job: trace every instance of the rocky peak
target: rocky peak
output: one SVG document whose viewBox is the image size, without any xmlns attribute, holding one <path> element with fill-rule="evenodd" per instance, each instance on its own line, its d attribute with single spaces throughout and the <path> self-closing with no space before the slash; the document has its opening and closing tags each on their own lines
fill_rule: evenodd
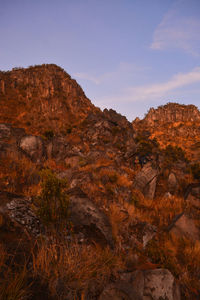
<svg viewBox="0 0 200 300">
<path fill-rule="evenodd" d="M 200 112 L 196 106 L 192 105 L 183 105 L 176 103 L 167 103 L 167 104 L 163 106 L 159 106 L 157 109 L 151 108 L 144 119 L 144 121 L 150 125 L 153 125 L 159 122 L 159 123 L 178 122 L 187 122 L 200 121 Z"/>
<path fill-rule="evenodd" d="M 79 84 L 73 79 L 61 68 L 53 64 L 42 64 L 44 65 L 33 66 L 26 68 L 15 68 L 10 71 L 4 72 L 0 72 L 0 100 L 1 104 L 0 121 L 10 123 L 28 128 L 34 133 L 42 130 L 54 130 L 61 129 L 66 130 L 69 124 L 71 125 L 77 123 L 85 118 L 89 112 L 97 110 L 87 97 L 85 95 Z"/>
</svg>

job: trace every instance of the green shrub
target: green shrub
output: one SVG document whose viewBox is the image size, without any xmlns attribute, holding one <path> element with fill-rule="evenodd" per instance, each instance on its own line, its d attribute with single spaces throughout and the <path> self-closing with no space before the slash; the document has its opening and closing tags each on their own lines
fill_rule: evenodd
<svg viewBox="0 0 200 300">
<path fill-rule="evenodd" d="M 64 194 L 64 189 L 67 185 L 66 180 L 58 179 L 52 171 L 47 169 L 41 171 L 40 176 L 41 174 L 41 184 L 42 190 L 40 195 L 38 198 L 38 207 L 39 205 L 38 213 L 41 218 L 47 225 L 50 224 L 55 225 L 55 227 L 59 227 L 68 223 L 69 217 L 69 201 L 68 197 Z"/>
</svg>

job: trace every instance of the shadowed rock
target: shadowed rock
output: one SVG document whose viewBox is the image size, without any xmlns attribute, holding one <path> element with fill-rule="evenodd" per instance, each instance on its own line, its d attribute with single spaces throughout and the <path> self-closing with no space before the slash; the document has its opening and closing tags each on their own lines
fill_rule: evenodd
<svg viewBox="0 0 200 300">
<path fill-rule="evenodd" d="M 91 239 L 95 241 L 100 242 L 100 244 L 108 244 L 113 247 L 112 229 L 107 217 L 98 208 L 87 196 L 80 188 L 74 188 L 70 190 L 69 189 L 68 194 L 70 198 L 70 217 L 72 222 L 74 226 L 75 231 L 83 231 L 86 236 Z"/>
<path fill-rule="evenodd" d="M 200 232 L 198 228 L 196 226 L 194 220 L 184 213 L 183 213 L 179 215 L 169 227 L 168 230 L 176 235 L 180 237 L 184 237 L 182 236 L 188 237 L 194 240 L 199 240 L 200 238 Z"/>
</svg>

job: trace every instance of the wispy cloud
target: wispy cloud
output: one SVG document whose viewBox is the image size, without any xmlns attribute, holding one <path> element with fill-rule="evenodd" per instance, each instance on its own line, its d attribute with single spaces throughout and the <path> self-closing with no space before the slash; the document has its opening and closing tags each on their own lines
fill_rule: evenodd
<svg viewBox="0 0 200 300">
<path fill-rule="evenodd" d="M 93 82 L 94 83 L 98 85 L 100 82 L 99 78 L 96 77 L 91 75 L 91 74 L 86 73 L 82 72 L 77 72 L 79 73 L 74 73 L 73 75 L 75 78 L 82 79 Z"/>
<path fill-rule="evenodd" d="M 125 62 L 120 62 L 116 69 L 112 71 L 106 72 L 98 76 L 88 73 L 82 72 L 74 73 L 73 76 L 78 79 L 83 79 L 91 82 L 97 85 L 104 83 L 106 81 L 116 80 L 123 77 L 123 74 L 130 74 L 134 74 L 132 73 L 139 74 L 137 73 L 145 70 L 149 68 L 145 67 L 141 67 L 136 65 L 136 64 Z"/>
<path fill-rule="evenodd" d="M 188 86 L 195 83 L 200 82 L 200 67 L 197 67 L 187 73 L 180 73 L 176 74 L 169 79 L 168 81 L 160 83 L 156 83 L 151 85 L 147 85 L 131 87 L 119 95 L 110 97 L 106 97 L 103 99 L 99 99 L 99 103 L 103 106 L 105 104 L 112 103 L 113 101 L 124 102 L 150 101 L 155 100 L 160 98 L 161 99 L 166 96 L 167 96 L 169 92 L 176 91 L 181 88 Z"/>
<path fill-rule="evenodd" d="M 184 11 L 184 14 L 181 14 L 181 6 L 184 1 L 177 1 L 171 10 L 167 12 L 163 19 L 156 29 L 153 36 L 153 41 L 150 47 L 155 50 L 163 50 L 179 48 L 195 56 L 200 56 L 200 19 L 191 15 L 187 15 L 187 11 Z M 199 7 L 196 8 L 199 9 Z"/>
<path fill-rule="evenodd" d="M 131 93 L 134 98 L 146 99 L 154 97 L 160 97 L 164 96 L 169 92 L 197 82 L 200 82 L 200 67 L 198 67 L 187 73 L 179 73 L 175 75 L 169 80 L 166 82 L 151 85 L 132 88 L 130 90 Z"/>
</svg>

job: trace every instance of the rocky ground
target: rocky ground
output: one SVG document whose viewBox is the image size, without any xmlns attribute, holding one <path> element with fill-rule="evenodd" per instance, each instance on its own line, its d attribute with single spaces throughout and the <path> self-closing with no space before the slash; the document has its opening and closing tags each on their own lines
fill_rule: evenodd
<svg viewBox="0 0 200 300">
<path fill-rule="evenodd" d="M 149 119 L 159 121 L 159 111 L 154 110 L 145 122 L 136 120 L 132 124 L 124 117 L 112 110 L 101 111 L 93 106 L 85 96 L 82 90 L 70 76 L 56 66 L 45 65 L 0 73 L 0 100 L 3 108 L 0 115 L 0 253 L 0 295 L 2 299 L 147 299 L 162 300 L 199 299 L 200 293 L 200 223 L 199 219 L 200 199 L 200 170 L 198 148 L 193 149 L 195 154 L 190 156 L 179 144 L 159 143 L 152 131 L 155 126 L 148 125 Z M 161 125 L 169 121 L 169 115 L 174 117 L 169 122 L 182 122 L 182 127 L 189 122 L 199 122 L 199 111 L 193 106 L 174 106 L 182 112 L 178 114 L 168 113 L 174 107 L 171 103 L 166 109 L 166 120 L 160 119 Z M 13 111 L 14 102 L 21 102 L 27 102 Z M 58 118 L 51 122 L 51 116 Z M 32 109 L 27 108 L 31 102 Z M 39 94 L 39 100 L 34 102 Z"/>
</svg>

